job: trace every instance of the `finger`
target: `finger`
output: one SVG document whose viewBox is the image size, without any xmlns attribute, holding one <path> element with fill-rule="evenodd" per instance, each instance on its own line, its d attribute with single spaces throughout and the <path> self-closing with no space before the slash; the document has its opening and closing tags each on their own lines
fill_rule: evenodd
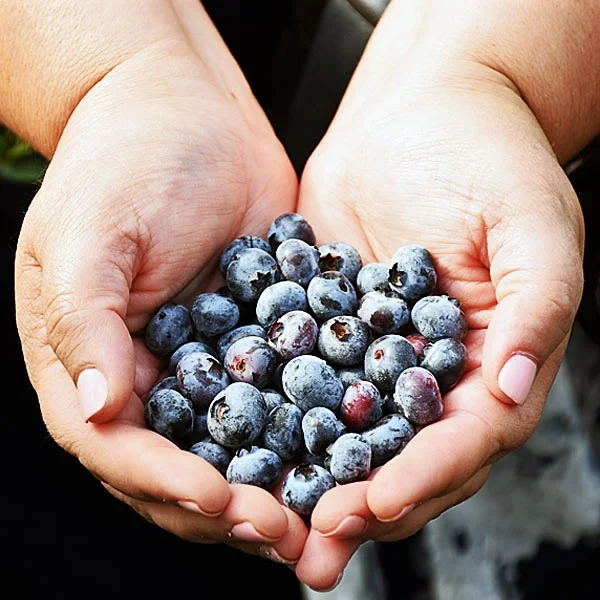
<svg viewBox="0 0 600 600">
<path fill-rule="evenodd" d="M 558 192 L 551 192 L 537 202 L 535 215 L 527 209 L 495 224 L 488 234 L 491 279 L 496 291 L 497 304 L 487 332 L 482 363 L 484 378 L 490 390 L 499 398 L 509 403 L 523 404 L 528 398 L 536 376 L 547 359 L 569 335 L 581 297 L 583 286 L 582 253 L 583 249 L 583 230 L 580 217 L 580 208 L 567 181 L 557 183 L 557 190 L 563 190 L 562 198 Z M 532 199 L 523 204 L 530 207 Z"/>
</svg>

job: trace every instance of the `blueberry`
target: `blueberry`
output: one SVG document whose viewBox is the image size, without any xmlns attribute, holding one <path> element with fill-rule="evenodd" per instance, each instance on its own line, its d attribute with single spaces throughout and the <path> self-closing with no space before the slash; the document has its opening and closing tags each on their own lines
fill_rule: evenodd
<svg viewBox="0 0 600 600">
<path fill-rule="evenodd" d="M 233 297 L 237 300 L 245 302 L 255 302 L 266 288 L 280 279 L 280 272 L 276 261 L 273 256 L 262 250 L 255 248 L 249 248 L 238 253 L 229 264 L 226 275 L 226 283 Z"/>
<path fill-rule="evenodd" d="M 382 407 L 383 401 L 380 393 L 376 386 L 368 381 L 358 381 L 347 388 L 343 397 L 340 408 L 340 418 L 350 431 L 359 432 L 363 431 L 372 425 L 383 416 Z"/>
<path fill-rule="evenodd" d="M 284 314 L 296 310 L 308 311 L 308 306 L 306 292 L 304 288 L 299 284 L 292 281 L 282 281 L 274 284 L 265 289 L 258 299 L 256 306 L 256 317 L 259 323 L 265 327 L 269 326 Z"/>
<path fill-rule="evenodd" d="M 276 250 L 283 241 L 290 239 L 300 239 L 310 245 L 315 245 L 316 238 L 312 227 L 304 217 L 296 213 L 284 213 L 276 218 L 271 224 L 267 233 L 267 238 L 273 250 Z"/>
<path fill-rule="evenodd" d="M 318 347 L 322 357 L 330 363 L 339 366 L 351 366 L 363 362 L 366 349 L 372 340 L 369 326 L 362 320 L 353 316 L 342 315 L 330 319 L 321 325 L 318 338 Z"/>
<path fill-rule="evenodd" d="M 345 390 L 352 384 L 357 381 L 365 379 L 364 365 L 362 364 L 357 366 L 351 367 L 345 367 L 337 370 L 336 373 L 338 377 L 342 383 Z"/>
<path fill-rule="evenodd" d="M 231 484 L 243 484 L 256 486 L 265 489 L 270 489 L 276 485 L 282 477 L 283 471 L 283 464 L 281 458 L 274 452 L 270 450 L 256 446 L 252 446 L 248 448 L 241 448 L 236 452 L 228 466 L 226 474 L 227 481 Z"/>
<path fill-rule="evenodd" d="M 416 353 L 418 365 L 421 362 L 424 356 L 425 347 L 430 343 L 423 335 L 416 333 L 406 335 L 406 338 L 411 344 Z"/>
<path fill-rule="evenodd" d="M 281 495 L 284 505 L 298 514 L 307 517 L 311 514 L 318 501 L 323 495 L 327 491 L 335 487 L 336 483 L 334 478 L 326 469 L 321 466 L 313 464 L 300 464 L 290 471 L 283 480 L 281 491 Z"/>
<path fill-rule="evenodd" d="M 462 376 L 465 370 L 467 359 L 467 350 L 465 345 L 461 342 L 452 338 L 443 338 L 429 345 L 424 348 L 424 357 L 422 361 L 421 366 L 427 369 L 435 376 L 442 394 L 454 387 Z"/>
<path fill-rule="evenodd" d="M 205 460 L 220 472 L 224 476 L 226 475 L 227 469 L 232 459 L 232 455 L 231 451 L 222 446 L 210 438 L 196 442 L 187 449 L 189 451 Z"/>
<path fill-rule="evenodd" d="M 362 260 L 358 251 L 352 246 L 343 242 L 335 242 L 322 245 L 319 248 L 319 264 L 321 272 L 332 271 L 337 271 L 343 273 L 352 283 L 356 283 L 358 274 L 362 267 Z"/>
<path fill-rule="evenodd" d="M 268 389 L 262 389 L 261 392 L 266 403 L 267 407 L 267 413 L 270 414 L 272 410 L 284 403 L 287 402 L 286 398 L 280 393 L 276 390 L 266 388 Z"/>
<path fill-rule="evenodd" d="M 219 269 L 222 275 L 226 276 L 227 268 L 234 257 L 238 255 L 242 250 L 250 248 L 257 248 L 268 253 L 272 252 L 269 243 L 263 238 L 256 236 L 249 235 L 236 238 L 227 246 L 220 256 L 219 265 Z"/>
<path fill-rule="evenodd" d="M 401 373 L 396 382 L 394 394 L 394 401 L 409 421 L 414 424 L 423 426 L 437 421 L 441 416 L 443 412 L 442 396 L 437 382 L 433 374 L 425 368 L 416 366 L 407 369 Z"/>
<path fill-rule="evenodd" d="M 180 446 L 186 443 L 192 430 L 194 416 L 194 412 L 191 402 L 175 389 L 162 389 L 150 396 L 145 406 L 145 420 L 147 427 Z"/>
<path fill-rule="evenodd" d="M 381 335 L 399 333 L 403 332 L 410 321 L 410 311 L 406 301 L 394 295 L 378 291 L 373 291 L 365 294 L 360 300 L 357 315 L 364 321 L 377 333 Z"/>
<path fill-rule="evenodd" d="M 146 399 L 150 398 L 152 395 L 162 389 L 173 389 L 180 392 L 177 378 L 174 376 L 166 376 L 156 382 L 146 395 Z"/>
<path fill-rule="evenodd" d="M 232 380 L 251 384 L 258 388 L 263 388 L 271 384 L 274 371 L 277 365 L 277 353 L 274 348 L 270 346 L 268 342 L 257 336 L 246 336 L 231 344 L 226 353 L 224 361 L 224 366 Z"/>
<path fill-rule="evenodd" d="M 191 317 L 196 330 L 203 335 L 210 338 L 211 337 L 222 334 L 234 328 L 238 323 L 240 316 L 240 311 L 238 306 L 234 300 L 225 296 L 215 293 L 201 293 L 194 298 L 190 311 Z"/>
<path fill-rule="evenodd" d="M 311 354 L 317 342 L 318 334 L 318 325 L 312 316 L 306 312 L 297 310 L 286 313 L 273 323 L 267 332 L 267 337 L 270 344 L 276 351 L 280 359 L 285 362 L 301 355 Z"/>
<path fill-rule="evenodd" d="M 359 272 L 356 279 L 356 285 L 359 292 L 363 295 L 373 291 L 380 291 L 385 292 L 391 290 L 388 279 L 389 275 L 389 266 L 384 263 L 373 262 L 363 266 Z"/>
<path fill-rule="evenodd" d="M 234 382 L 218 394 L 210 404 L 208 412 L 207 424 L 210 435 L 220 444 L 228 448 L 240 448 L 254 442 L 260 434 L 266 422 L 267 416 L 267 409 L 265 401 L 260 391 L 252 385 L 241 382 Z"/>
<path fill-rule="evenodd" d="M 432 341 L 444 338 L 453 338 L 461 341 L 467 333 L 467 327 L 465 318 L 458 301 L 445 295 L 438 295 L 425 297 L 416 302 L 411 311 L 412 322 L 417 332 Z"/>
<path fill-rule="evenodd" d="M 219 361 L 209 354 L 202 352 L 193 352 L 182 357 L 177 364 L 176 374 L 181 392 L 192 401 L 195 408 L 199 410 L 207 408 L 213 398 L 229 384 L 229 376 Z"/>
<path fill-rule="evenodd" d="M 153 316 L 146 327 L 145 334 L 145 343 L 148 348 L 154 355 L 164 357 L 168 356 L 181 346 L 190 340 L 193 334 L 193 325 L 188 308 L 181 304 L 164 304 Z"/>
<path fill-rule="evenodd" d="M 287 280 L 295 282 L 304 287 L 308 285 L 312 278 L 320 272 L 319 267 L 319 257 L 318 250 L 314 247 L 299 239 L 288 239 L 280 244 L 276 252 L 276 257 L 282 276 Z"/>
<path fill-rule="evenodd" d="M 331 444 L 339 437 L 346 432 L 346 427 L 330 409 L 321 406 L 317 406 L 307 411 L 302 418 L 302 428 L 304 443 L 309 453 L 313 455 L 322 455 Z"/>
<path fill-rule="evenodd" d="M 295 460 L 298 464 L 310 464 L 317 465 L 324 468 L 325 454 L 315 455 L 311 454 L 305 447 L 301 449 L 299 454 Z"/>
<path fill-rule="evenodd" d="M 324 406 L 333 411 L 337 410 L 341 402 L 343 391 L 343 386 L 332 367 L 320 358 L 310 355 L 303 355 L 292 359 L 284 368 L 282 378 L 283 386 L 287 397 L 305 412 L 316 406 Z"/>
<path fill-rule="evenodd" d="M 371 469 L 374 469 L 386 463 L 402 451 L 415 434 L 415 430 L 408 420 L 403 416 L 399 414 L 389 414 L 378 421 L 368 429 L 362 432 L 362 437 L 370 444 L 372 452 Z"/>
<path fill-rule="evenodd" d="M 200 441 L 205 440 L 209 436 L 207 424 L 207 411 L 205 410 L 199 411 L 201 412 L 196 411 L 194 417 L 193 423 L 192 430 L 189 437 L 189 444 L 191 445 Z"/>
<path fill-rule="evenodd" d="M 296 456 L 301 449 L 303 444 L 302 421 L 304 413 L 294 404 L 286 401 L 285 403 L 273 409 L 269 414 L 261 436 L 262 446 L 277 453 L 283 461 L 289 461 Z"/>
<path fill-rule="evenodd" d="M 370 444 L 357 433 L 346 433 L 339 437 L 332 445 L 327 448 L 327 452 L 328 458 L 325 463 L 328 469 L 338 483 L 345 484 L 366 479 L 370 473 L 371 468 L 372 452 Z"/>
<path fill-rule="evenodd" d="M 307 295 L 309 306 L 317 318 L 324 321 L 336 316 L 345 315 L 352 315 L 355 311 L 358 305 L 358 301 L 356 291 L 349 279 L 341 273 L 336 271 L 328 271 L 315 276 L 310 282 L 307 289 Z"/>
<path fill-rule="evenodd" d="M 417 361 L 415 352 L 411 344 L 402 336 L 394 334 L 389 334 L 376 339 L 368 348 L 365 355 L 365 375 L 366 379 L 376 385 L 382 393 L 392 392 L 397 379 L 401 372 L 410 367 L 415 366 Z"/>
<path fill-rule="evenodd" d="M 200 341 L 192 341 L 184 344 L 174 351 L 169 360 L 168 369 L 169 373 L 175 374 L 177 365 L 179 361 L 184 356 L 193 352 L 201 352 L 209 354 L 217 359 L 217 355 L 214 349 L 208 343 Z"/>
<path fill-rule="evenodd" d="M 390 264 L 389 273 L 389 283 L 392 289 L 398 293 L 406 300 L 411 302 L 419 299 L 432 292 L 437 284 L 437 275 L 432 255 L 426 248 L 416 244 L 402 246 L 394 255 Z"/>
<path fill-rule="evenodd" d="M 259 324 L 251 324 L 238 327 L 221 335 L 216 342 L 216 347 L 218 355 L 221 360 L 224 360 L 227 351 L 232 344 L 242 338 L 250 336 L 257 336 L 266 340 L 267 336 L 265 330 Z"/>
</svg>

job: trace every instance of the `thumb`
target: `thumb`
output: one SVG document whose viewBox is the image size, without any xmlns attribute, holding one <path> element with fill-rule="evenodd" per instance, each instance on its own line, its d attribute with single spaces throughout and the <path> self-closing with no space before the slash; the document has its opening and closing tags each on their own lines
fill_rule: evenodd
<svg viewBox="0 0 600 600">
<path fill-rule="evenodd" d="M 554 194 L 533 205 L 530 197 L 515 205 L 521 209 L 511 211 L 511 216 L 498 222 L 488 233 L 488 249 L 490 260 L 490 276 L 496 292 L 497 303 L 485 338 L 482 365 L 485 382 L 494 395 L 508 403 L 522 404 L 526 401 L 539 370 L 550 355 L 569 337 L 583 289 L 583 224 L 577 199 L 572 191 L 561 198 Z"/>
</svg>

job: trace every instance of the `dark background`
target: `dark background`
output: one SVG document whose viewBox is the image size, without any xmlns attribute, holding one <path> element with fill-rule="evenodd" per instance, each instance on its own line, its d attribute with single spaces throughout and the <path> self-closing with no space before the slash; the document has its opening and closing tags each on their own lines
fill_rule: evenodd
<svg viewBox="0 0 600 600">
<path fill-rule="evenodd" d="M 16 185 L 0 180 L 1 235 L 2 321 L 4 335 L 5 395 L 0 416 L 0 455 L 2 459 L 2 498 L 0 502 L 0 536 L 4 552 L 0 562 L 1 590 L 16 589 L 18 597 L 59 599 L 114 597 L 175 598 L 206 595 L 209 580 L 229 595 L 292 600 L 301 596 L 294 574 L 284 567 L 239 552 L 222 545 L 203 546 L 184 542 L 152 525 L 109 495 L 75 459 L 65 453 L 48 435 L 40 415 L 37 399 L 27 377 L 14 321 L 14 252 L 22 218 L 36 189 L 34 185 Z M 288 110 L 322 3 L 316 0 L 301 2 L 278 0 L 258 2 L 213 0 L 204 3 L 223 34 L 280 136 L 287 126 Z M 567 553 L 549 545 L 542 547 L 538 558 L 521 566 L 519 580 L 524 599 L 585 597 L 597 590 L 600 552 L 582 545 Z M 584 206 L 589 233 L 586 251 L 586 289 L 579 317 L 593 338 L 599 339 L 596 300 L 598 225 L 595 206 L 600 190 L 600 161 L 598 151 L 571 176 Z M 379 547 L 388 578 L 392 598 L 423 600 L 430 597 L 422 567 L 423 553 L 419 534 L 408 540 Z M 313 132 L 315 144 L 322 131 Z"/>
</svg>

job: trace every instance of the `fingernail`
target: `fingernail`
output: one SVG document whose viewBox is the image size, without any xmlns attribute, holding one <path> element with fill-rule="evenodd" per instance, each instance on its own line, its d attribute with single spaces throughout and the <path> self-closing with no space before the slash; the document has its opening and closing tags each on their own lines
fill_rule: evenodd
<svg viewBox="0 0 600 600">
<path fill-rule="evenodd" d="M 258 547 L 258 551 L 261 556 L 279 564 L 285 565 L 293 570 L 298 561 L 291 561 L 282 557 L 272 546 L 266 545 Z"/>
<path fill-rule="evenodd" d="M 189 500 L 181 500 L 176 502 L 180 507 L 186 510 L 209 517 L 214 517 L 222 514 L 223 510 L 216 512 L 210 513 L 202 509 L 198 504 L 193 501 Z"/>
<path fill-rule="evenodd" d="M 319 534 L 325 537 L 355 537 L 364 531 L 367 526 L 367 521 L 363 518 L 357 515 L 350 515 L 343 519 L 337 526 L 330 530 L 323 531 L 319 531 Z"/>
<path fill-rule="evenodd" d="M 77 389 L 82 412 L 86 423 L 105 406 L 108 398 L 108 384 L 104 375 L 98 370 L 94 368 L 88 368 L 81 373 L 77 380 Z"/>
<path fill-rule="evenodd" d="M 414 503 L 404 507 L 395 515 L 391 517 L 387 518 L 378 518 L 378 522 L 379 521 L 383 523 L 393 522 L 398 520 L 402 518 L 406 515 L 411 511 L 412 511 L 415 506 Z"/>
<path fill-rule="evenodd" d="M 325 592 L 329 592 L 334 590 L 340 583 L 343 577 L 344 573 L 343 570 L 338 576 L 334 584 L 330 587 L 320 591 Z"/>
<path fill-rule="evenodd" d="M 521 354 L 515 354 L 506 361 L 499 374 L 498 379 L 498 384 L 503 393 L 515 402 L 515 404 L 521 405 L 526 401 L 535 378 L 537 370 L 537 365 L 532 359 L 525 355 Z"/>
<path fill-rule="evenodd" d="M 272 538 L 264 535 L 257 531 L 251 523 L 247 522 L 242 522 L 233 526 L 231 530 L 232 535 L 237 539 L 249 542 L 259 542 L 272 541 L 279 538 Z"/>
</svg>

